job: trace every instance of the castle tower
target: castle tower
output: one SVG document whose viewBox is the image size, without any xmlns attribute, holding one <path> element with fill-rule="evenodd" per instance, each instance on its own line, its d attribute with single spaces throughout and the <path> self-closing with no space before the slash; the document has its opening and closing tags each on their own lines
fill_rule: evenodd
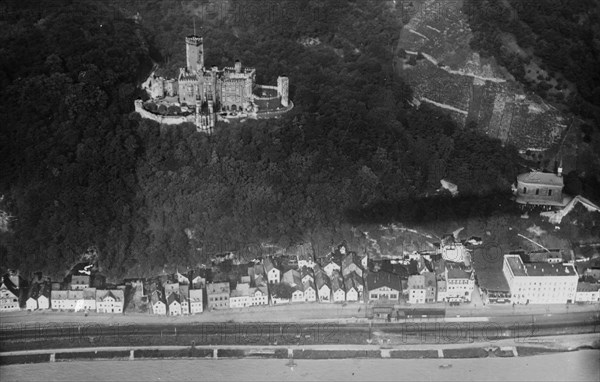
<svg viewBox="0 0 600 382">
<path fill-rule="evenodd" d="M 234 69 L 235 67 L 235 73 L 240 74 L 242 70 L 242 65 L 240 60 L 237 60 L 236 59 Z"/>
<path fill-rule="evenodd" d="M 285 76 L 279 76 L 277 80 L 277 86 L 278 94 L 281 98 L 281 103 L 284 107 L 288 107 L 289 103 L 289 78 Z"/>
<path fill-rule="evenodd" d="M 203 38 L 194 35 L 186 37 L 186 48 L 187 66 L 187 70 L 191 72 L 196 72 L 202 70 L 204 67 L 203 42 Z"/>
</svg>

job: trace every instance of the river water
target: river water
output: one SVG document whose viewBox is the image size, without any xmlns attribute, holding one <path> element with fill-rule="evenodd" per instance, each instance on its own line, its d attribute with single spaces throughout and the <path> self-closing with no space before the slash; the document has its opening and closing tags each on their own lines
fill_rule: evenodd
<svg viewBox="0 0 600 382">
<path fill-rule="evenodd" d="M 47 363 L 24 365 L 12 365 L 0 367 L 0 378 L 3 382 L 12 381 L 159 381 L 173 380 L 184 381 L 212 380 L 245 381 L 338 380 L 349 381 L 372 380 L 419 381 L 530 381 L 534 380 L 553 381 L 600 381 L 600 351 L 585 350 L 575 352 L 515 358 L 459 359 L 426 359 L 406 360 L 378 359 L 318 360 L 296 360 L 294 367 L 290 366 L 288 360 L 235 359 L 205 360 L 84 361 Z M 440 365 L 453 365 L 441 369 Z"/>
</svg>

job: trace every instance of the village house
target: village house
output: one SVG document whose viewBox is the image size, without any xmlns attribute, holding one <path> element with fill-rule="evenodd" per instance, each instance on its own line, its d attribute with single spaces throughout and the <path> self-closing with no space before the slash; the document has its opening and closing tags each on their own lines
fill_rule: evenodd
<svg viewBox="0 0 600 382">
<path fill-rule="evenodd" d="M 600 283 L 579 282 L 577 286 L 576 294 L 575 298 L 575 302 L 579 302 L 594 303 L 600 302 Z"/>
<path fill-rule="evenodd" d="M 342 263 L 342 274 L 345 278 L 349 274 L 354 272 L 362 278 L 363 270 L 359 256 L 355 252 L 351 252 L 343 258 Z"/>
<path fill-rule="evenodd" d="M 158 315 L 166 315 L 167 311 L 166 302 L 163 297 L 162 291 L 154 290 L 151 295 L 150 299 L 152 311 L 153 314 Z"/>
<path fill-rule="evenodd" d="M 304 301 L 309 302 L 315 302 L 317 297 L 317 295 L 315 285 L 313 280 L 312 279 L 308 279 L 302 283 L 304 292 Z"/>
<path fill-rule="evenodd" d="M 230 297 L 229 302 L 230 300 L 230 308 L 244 308 L 252 305 L 252 299 L 250 295 L 250 284 L 246 283 L 238 283 L 235 289 L 231 291 Z"/>
<path fill-rule="evenodd" d="M 60 290 L 54 291 L 54 289 L 51 293 L 51 299 L 52 309 L 74 311 L 82 309 L 84 304 L 83 299 L 83 290 Z"/>
<path fill-rule="evenodd" d="M 314 274 L 312 269 L 307 267 L 303 267 L 305 268 L 301 268 L 301 279 L 302 283 L 304 283 L 309 280 L 314 282 Z"/>
<path fill-rule="evenodd" d="M 71 276 L 70 290 L 82 290 L 90 287 L 90 276 L 88 275 L 75 274 Z"/>
<path fill-rule="evenodd" d="M 317 290 L 317 295 L 320 302 L 331 302 L 331 283 L 329 278 L 324 271 L 320 271 L 315 273 L 315 283 Z"/>
<path fill-rule="evenodd" d="M 474 282 L 474 272 L 465 269 L 462 265 L 454 263 L 446 262 L 445 276 L 446 284 L 446 300 L 450 302 L 470 302 L 472 294 L 474 290 L 475 283 Z"/>
<path fill-rule="evenodd" d="M 371 272 L 367 273 L 366 282 L 366 286 L 368 290 L 369 297 L 369 301 L 389 301 L 394 302 L 398 301 L 402 292 L 402 286 L 400 277 L 394 274 L 382 271 L 378 272 Z"/>
<path fill-rule="evenodd" d="M 282 282 L 287 284 L 293 287 L 302 284 L 302 280 L 300 272 L 294 269 L 291 269 L 284 273 L 282 278 Z"/>
<path fill-rule="evenodd" d="M 171 293 L 179 293 L 180 285 L 179 283 L 171 280 L 166 280 L 162 285 L 166 296 L 167 296 Z"/>
<path fill-rule="evenodd" d="M 208 283 L 206 287 L 207 297 L 207 307 L 209 310 L 220 309 L 228 309 L 230 306 L 229 302 L 230 292 L 230 287 L 228 282 L 221 282 L 219 283 Z"/>
<path fill-rule="evenodd" d="M 438 302 L 442 302 L 446 301 L 447 296 L 446 292 L 447 290 L 446 281 L 444 280 L 438 280 L 437 283 L 437 297 L 436 301 Z"/>
<path fill-rule="evenodd" d="M 292 287 L 293 289 L 291 301 L 292 303 L 299 302 L 303 302 L 305 301 L 303 285 L 302 283 L 298 284 L 297 284 Z"/>
<path fill-rule="evenodd" d="M 190 290 L 189 291 L 189 297 L 190 313 L 193 314 L 202 313 L 203 311 L 203 290 L 201 289 L 192 289 Z"/>
<path fill-rule="evenodd" d="M 424 275 L 411 275 L 408 279 L 408 302 L 411 304 L 424 304 L 426 296 L 425 279 Z"/>
<path fill-rule="evenodd" d="M 333 275 L 334 271 L 339 271 L 341 270 L 341 266 L 334 259 L 330 259 L 332 260 L 327 261 L 323 267 L 323 271 L 330 277 Z"/>
<path fill-rule="evenodd" d="M 358 293 L 358 299 L 361 300 L 363 299 L 364 287 L 364 283 L 363 278 L 359 276 L 355 273 L 352 273 L 346 277 L 351 278 L 352 278 L 354 287 L 357 289 Z"/>
<path fill-rule="evenodd" d="M 266 257 L 263 262 L 264 271 L 267 277 L 269 284 L 276 284 L 280 283 L 281 279 L 281 271 L 276 267 L 274 263 L 271 259 L 270 257 Z"/>
<path fill-rule="evenodd" d="M 83 303 L 82 310 L 95 311 L 97 310 L 96 299 L 97 289 L 95 288 L 85 288 L 83 291 Z"/>
<path fill-rule="evenodd" d="M 179 295 L 181 307 L 181 310 L 183 315 L 187 315 L 190 313 L 189 300 L 189 284 L 183 284 L 179 283 L 180 287 L 179 288 Z"/>
<path fill-rule="evenodd" d="M 560 168 L 558 174 L 537 172 L 537 171 L 521 174 L 517 178 L 517 183 L 514 189 L 517 203 L 533 205 L 554 206 L 565 206 L 571 198 L 563 197 L 562 190 L 563 192 L 564 182 Z"/>
<path fill-rule="evenodd" d="M 190 283 L 189 278 L 186 276 L 182 274 L 177 271 L 175 274 L 175 277 L 177 281 L 180 285 L 189 285 Z"/>
<path fill-rule="evenodd" d="M 310 268 L 312 269 L 315 265 L 315 264 L 312 252 L 305 251 L 301 251 L 301 253 L 297 255 L 297 260 L 298 268 L 301 269 L 305 267 Z"/>
<path fill-rule="evenodd" d="M 123 290 L 119 289 L 112 289 L 108 290 L 96 290 L 96 309 L 98 313 L 123 313 L 124 303 L 124 294 Z"/>
<path fill-rule="evenodd" d="M 258 286 L 250 289 L 251 301 L 251 305 L 253 306 L 264 305 L 268 305 L 269 301 L 268 289 L 266 285 L 260 285 Z"/>
<path fill-rule="evenodd" d="M 332 274 L 331 281 L 331 290 L 334 302 L 344 302 L 346 299 L 346 295 L 344 287 L 342 275 L 336 271 Z"/>
<path fill-rule="evenodd" d="M 525 304 L 529 303 L 536 304 L 560 304 L 571 303 L 575 301 L 578 281 L 578 275 L 575 267 L 571 264 L 530 263 L 525 264 L 519 255 L 504 255 L 503 272 L 509 286 L 511 294 L 511 299 L 513 303 Z"/>
<path fill-rule="evenodd" d="M 178 316 L 182 315 L 182 309 L 180 299 L 180 297 L 178 293 L 169 293 L 167 296 L 167 300 L 168 314 L 171 316 Z"/>
<path fill-rule="evenodd" d="M 344 284 L 346 297 L 346 301 L 358 301 L 359 295 L 358 287 L 355 284 L 355 278 L 351 275 L 357 273 L 353 273 L 349 275 L 347 275 L 344 279 Z"/>
</svg>

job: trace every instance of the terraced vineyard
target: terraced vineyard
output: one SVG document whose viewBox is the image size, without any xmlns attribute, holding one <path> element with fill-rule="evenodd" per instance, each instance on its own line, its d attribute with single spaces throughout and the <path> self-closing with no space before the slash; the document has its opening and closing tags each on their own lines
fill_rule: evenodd
<svg viewBox="0 0 600 382">
<path fill-rule="evenodd" d="M 426 102 L 447 110 L 459 124 L 464 125 L 471 121 L 475 122 L 485 134 L 513 144 L 521 150 L 545 150 L 560 137 L 567 124 L 566 116 L 534 94 L 526 94 L 510 74 L 492 60 L 483 59 L 468 46 L 472 33 L 461 1 L 432 0 L 406 1 L 396 1 L 397 11 L 401 14 L 405 23 L 399 40 L 398 53 L 402 58 L 398 69 L 414 90 L 416 105 Z"/>
</svg>

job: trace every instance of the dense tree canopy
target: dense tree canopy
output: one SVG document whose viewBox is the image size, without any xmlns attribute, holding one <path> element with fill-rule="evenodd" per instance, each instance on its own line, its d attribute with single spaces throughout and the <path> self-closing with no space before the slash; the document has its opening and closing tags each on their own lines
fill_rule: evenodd
<svg viewBox="0 0 600 382">
<path fill-rule="evenodd" d="M 0 192 L 6 196 L 1 207 L 16 217 L 10 232 L 0 233 L 0 249 L 6 266 L 61 272 L 90 244 L 99 247 L 103 268 L 113 276 L 134 272 L 145 275 L 168 264 L 194 264 L 206 261 L 206 255 L 225 241 L 230 248 L 264 242 L 286 245 L 324 237 L 342 223 L 451 219 L 467 207 L 488 213 L 496 203 L 495 196 L 509 189 L 516 173 L 514 149 L 455 126 L 449 117 L 425 106 L 418 110 L 405 103 L 411 92 L 393 70 L 393 54 L 400 18 L 384 1 L 268 1 L 269 6 L 295 10 L 281 18 L 260 17 L 261 8 L 252 7 L 241 21 L 235 14 L 198 23 L 205 38 L 206 65 L 230 66 L 236 58 L 257 69 L 259 83 L 273 83 L 278 75 L 288 74 L 294 110 L 281 119 L 219 124 L 211 137 L 196 132 L 194 125 L 162 126 L 131 113 L 138 83 L 150 70 L 150 56 L 172 76 L 175 68 L 184 65 L 184 37 L 193 30 L 190 8 L 207 2 L 184 2 L 181 9 L 169 1 L 124 1 L 119 9 L 64 0 L 60 11 L 39 4 L 34 13 L 24 4 L 15 5 L 1 41 L 0 70 L 2 110 L 8 121 L 1 127 L 2 154 Z M 466 202 L 436 196 L 442 177 L 456 183 Z M 138 11 L 143 19 L 139 24 L 128 18 Z M 319 44 L 302 44 L 307 37 L 319 40 Z"/>
</svg>

